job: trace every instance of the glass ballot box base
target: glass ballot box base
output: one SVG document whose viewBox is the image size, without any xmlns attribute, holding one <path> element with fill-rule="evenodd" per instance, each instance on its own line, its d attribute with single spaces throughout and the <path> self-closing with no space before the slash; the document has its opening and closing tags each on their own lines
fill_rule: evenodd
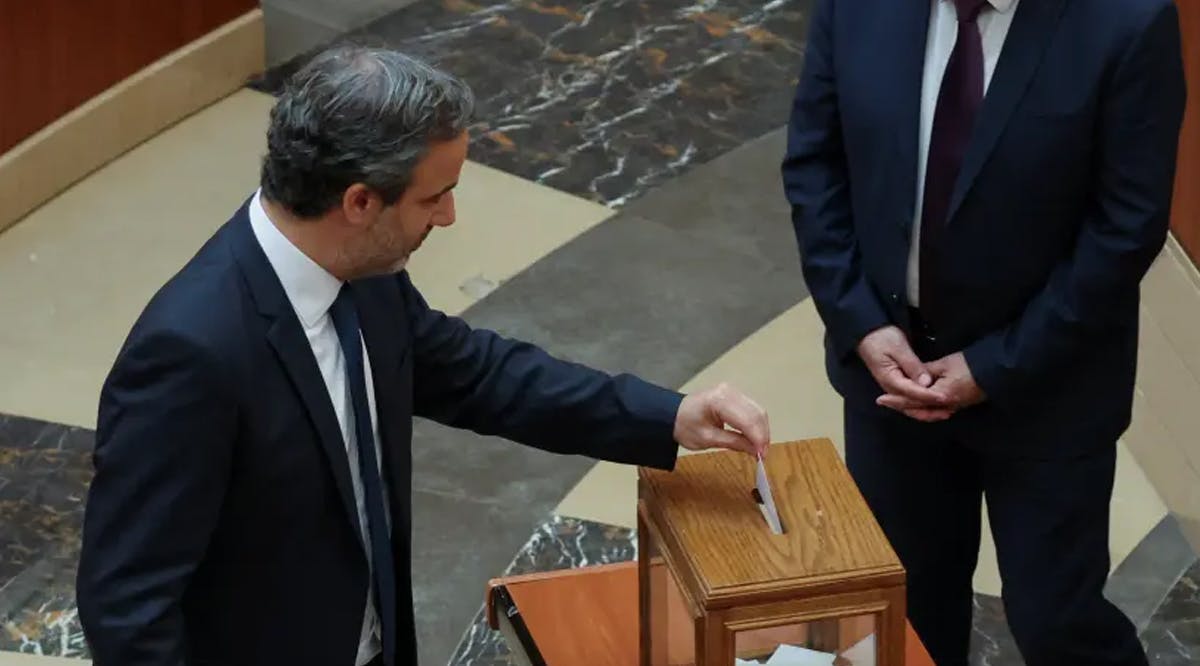
<svg viewBox="0 0 1200 666">
<path fill-rule="evenodd" d="M 525 666 L 568 666 L 586 663 L 590 666 L 639 666 L 638 570 L 635 561 L 554 572 L 497 578 L 489 583 L 486 603 L 489 626 L 504 634 L 510 653 L 510 663 Z M 729 666 L 760 664 L 771 666 L 862 666 L 875 663 L 873 623 L 870 615 L 787 625 L 749 628 L 736 632 L 735 655 Z M 667 626 L 653 629 L 672 633 L 674 653 L 668 661 L 673 666 L 686 666 L 695 649 L 685 645 L 692 642 L 691 628 L 668 619 Z M 934 664 L 910 627 L 906 629 L 905 666 L 930 666 Z"/>
</svg>

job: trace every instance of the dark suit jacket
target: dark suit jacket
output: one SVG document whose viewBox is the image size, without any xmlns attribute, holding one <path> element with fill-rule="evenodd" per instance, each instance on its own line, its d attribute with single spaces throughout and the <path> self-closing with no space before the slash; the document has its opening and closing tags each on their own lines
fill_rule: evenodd
<svg viewBox="0 0 1200 666">
<path fill-rule="evenodd" d="M 1177 14 L 1172 0 L 1022 0 L 1019 4 L 957 179 L 940 265 L 948 321 L 940 323 L 931 357 L 963 350 L 975 378 L 988 395 L 987 404 L 961 412 L 953 420 L 980 445 L 1049 456 L 1072 455 L 1091 442 L 1113 442 L 1129 423 L 1136 361 L 1140 280 L 1163 245 L 1167 231 L 1177 144 L 1185 97 Z M 853 408 L 872 409 L 881 390 L 855 354 L 856 344 L 870 331 L 890 322 L 913 333 L 906 298 L 906 263 L 915 209 L 920 103 L 929 0 L 818 0 L 791 118 L 782 176 L 801 252 L 804 276 L 827 329 L 827 365 L 831 380 Z"/>
<path fill-rule="evenodd" d="M 244 206 L 150 302 L 124 345 L 102 390 L 94 461 L 96 473 L 87 502 L 78 586 L 80 616 L 98 666 L 273 665 L 353 666 L 368 586 L 367 560 L 361 544 L 344 445 L 326 389 L 298 319 L 251 230 Z M 398 593 L 401 663 L 417 662 L 411 604 L 411 422 L 414 414 L 481 433 L 510 438 L 545 450 L 670 469 L 676 461 L 673 423 L 681 396 L 629 376 L 612 376 L 554 359 L 534 346 L 505 339 L 431 309 L 403 274 L 359 281 L 354 287 L 375 384 L 383 460 L 390 496 Z"/>
</svg>

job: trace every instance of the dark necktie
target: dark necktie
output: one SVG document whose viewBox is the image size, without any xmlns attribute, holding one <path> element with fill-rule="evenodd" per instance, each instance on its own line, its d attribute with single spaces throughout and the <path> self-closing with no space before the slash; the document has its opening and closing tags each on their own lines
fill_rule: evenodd
<svg viewBox="0 0 1200 666">
<path fill-rule="evenodd" d="M 984 63 L 981 37 L 976 20 L 988 0 L 954 0 L 958 18 L 957 38 L 945 71 L 936 105 L 929 147 L 922 209 L 919 255 L 919 274 L 920 308 L 926 321 L 937 322 L 940 313 L 938 274 L 942 230 L 946 224 L 953 191 L 984 92 Z"/>
<path fill-rule="evenodd" d="M 383 662 L 384 666 L 395 666 L 397 628 L 396 623 L 396 610 L 395 577 L 390 536 L 386 521 L 385 496 L 376 457 L 373 432 L 366 389 L 365 373 L 358 318 L 349 285 L 344 285 L 330 310 L 345 359 L 354 412 L 354 429 L 356 438 L 360 471 L 363 488 L 374 574 L 373 581 L 377 610 L 381 624 Z"/>
</svg>

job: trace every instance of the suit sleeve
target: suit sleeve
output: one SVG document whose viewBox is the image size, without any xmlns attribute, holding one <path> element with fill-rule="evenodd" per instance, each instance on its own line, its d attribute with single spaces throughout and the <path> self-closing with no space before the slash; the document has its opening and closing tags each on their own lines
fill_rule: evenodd
<svg viewBox="0 0 1200 666">
<path fill-rule="evenodd" d="M 1003 407 L 1019 397 L 1023 390 L 1049 375 L 1089 335 L 1111 324 L 1112 303 L 1136 303 L 1140 282 L 1164 244 L 1168 228 L 1178 140 L 1185 100 L 1178 18 L 1174 4 L 1169 2 L 1135 36 L 1116 68 L 1102 104 L 1097 151 L 1095 199 L 1070 255 L 1053 271 L 1045 287 L 1032 299 L 1018 320 L 970 345 L 963 353 L 975 379 L 991 401 Z"/>
<path fill-rule="evenodd" d="M 793 223 L 799 246 L 803 276 L 839 357 L 850 355 L 866 334 L 889 323 L 889 317 L 869 283 L 862 267 L 851 209 L 849 178 L 841 127 L 832 38 L 834 4 L 833 0 L 819 0 L 813 15 L 803 69 L 794 99 L 787 131 L 787 147 L 781 170 L 785 195 L 791 206 Z"/>
<path fill-rule="evenodd" d="M 491 331 L 471 328 L 462 320 L 431 309 L 405 273 L 399 277 L 414 340 L 414 413 L 450 426 L 502 437 L 555 453 L 578 454 L 609 461 L 667 469 L 674 467 L 678 448 L 673 436 L 675 418 L 682 395 L 627 374 L 614 376 L 580 365 L 556 359 L 532 344 L 507 339 Z"/>
<path fill-rule="evenodd" d="M 228 479 L 236 415 L 217 382 L 215 364 L 196 346 L 175 335 L 152 334 L 130 343 L 117 361 L 102 391 L 94 459 L 95 473 L 87 500 L 77 584 L 79 615 L 97 666 L 182 666 L 185 656 L 185 631 L 181 603 L 187 584 L 203 555 L 217 520 Z"/>
</svg>

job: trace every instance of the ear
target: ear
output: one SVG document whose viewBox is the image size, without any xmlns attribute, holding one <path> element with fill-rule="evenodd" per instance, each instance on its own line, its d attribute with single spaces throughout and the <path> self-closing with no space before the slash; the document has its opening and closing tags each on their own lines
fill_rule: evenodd
<svg viewBox="0 0 1200 666">
<path fill-rule="evenodd" d="M 356 183 L 344 190 L 342 202 L 342 211 L 345 217 L 352 225 L 361 226 L 368 225 L 377 218 L 383 206 L 381 197 L 369 187 L 361 183 Z"/>
</svg>

